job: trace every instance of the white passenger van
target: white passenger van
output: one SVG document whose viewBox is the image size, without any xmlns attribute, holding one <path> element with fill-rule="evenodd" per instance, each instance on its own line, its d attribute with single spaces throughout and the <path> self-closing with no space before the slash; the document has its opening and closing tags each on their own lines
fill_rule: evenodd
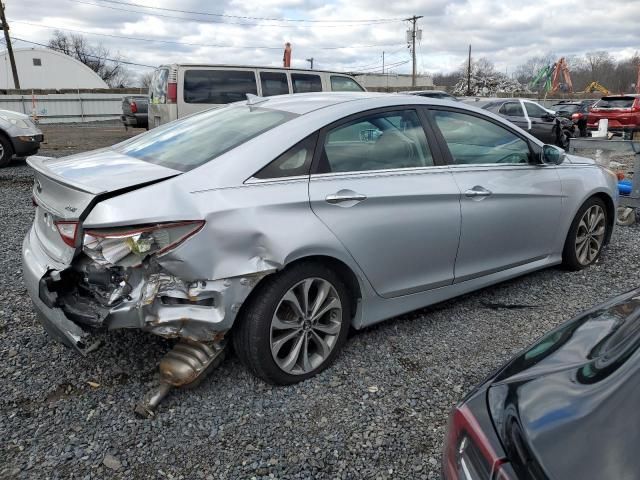
<svg viewBox="0 0 640 480">
<path fill-rule="evenodd" d="M 354 79 L 343 73 L 327 71 L 280 68 L 243 66 L 182 64 L 162 65 L 154 73 L 149 89 L 149 129 L 199 111 L 246 99 L 246 93 L 263 96 L 297 93 L 329 91 L 362 91 L 366 90 Z"/>
</svg>

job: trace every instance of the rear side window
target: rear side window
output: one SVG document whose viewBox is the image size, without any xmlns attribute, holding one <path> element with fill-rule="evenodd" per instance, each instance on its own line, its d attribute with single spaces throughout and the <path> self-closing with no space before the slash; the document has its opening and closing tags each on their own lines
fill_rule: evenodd
<svg viewBox="0 0 640 480">
<path fill-rule="evenodd" d="M 263 97 L 285 94 L 289 94 L 289 89 L 286 74 L 278 72 L 259 72 Z"/>
<path fill-rule="evenodd" d="M 601 99 L 594 104 L 592 108 L 622 109 L 629 109 L 633 107 L 634 97 L 612 97 L 606 98 L 606 97 Z"/>
<path fill-rule="evenodd" d="M 510 102 L 502 105 L 499 110 L 499 113 L 507 116 L 524 117 L 524 114 L 520 102 Z"/>
<path fill-rule="evenodd" d="M 154 73 L 150 84 L 149 91 L 149 95 L 150 103 L 155 104 L 166 104 L 167 87 L 168 83 L 169 69 L 162 69 L 157 69 Z"/>
<path fill-rule="evenodd" d="M 225 104 L 245 100 L 247 93 L 257 95 L 257 86 L 254 71 L 214 70 L 197 70 L 193 69 L 185 71 L 183 96 L 186 103 L 214 104 Z"/>
<path fill-rule="evenodd" d="M 458 112 L 446 111 L 434 111 L 433 116 L 438 128 L 445 140 L 452 156 L 457 164 L 525 164 L 529 162 L 530 156 L 530 151 L 528 143 L 510 131 L 492 122 L 476 116 Z"/>
<path fill-rule="evenodd" d="M 212 109 L 169 123 L 137 136 L 114 147 L 115 151 L 150 163 L 181 171 L 188 171 L 209 161 L 267 131 L 296 117 L 297 115 L 287 112 L 240 104 L 217 109 Z"/>
<path fill-rule="evenodd" d="M 300 142 L 291 148 L 253 176 L 260 179 L 281 178 L 304 175 L 308 175 L 317 139 L 317 134 L 313 134 Z"/>
<path fill-rule="evenodd" d="M 357 82 L 352 79 L 348 77 L 342 76 L 333 76 L 333 74 L 330 78 L 332 91 L 357 91 L 355 92 L 363 91 L 363 89 Z"/>
<path fill-rule="evenodd" d="M 291 77 L 293 89 L 293 93 L 322 92 L 322 86 L 320 76 L 316 75 L 308 74 L 302 74 L 292 73 Z"/>
</svg>

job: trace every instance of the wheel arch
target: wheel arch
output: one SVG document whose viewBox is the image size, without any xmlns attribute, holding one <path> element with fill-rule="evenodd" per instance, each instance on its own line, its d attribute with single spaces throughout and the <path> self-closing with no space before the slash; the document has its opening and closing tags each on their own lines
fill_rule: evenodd
<svg viewBox="0 0 640 480">
<path fill-rule="evenodd" d="M 611 238 L 615 224 L 616 218 L 616 208 L 615 203 L 611 196 L 604 192 L 597 192 L 586 199 L 584 203 L 592 198 L 599 198 L 605 204 L 607 216 L 607 231 L 605 236 L 604 245 L 608 244 Z"/>
</svg>

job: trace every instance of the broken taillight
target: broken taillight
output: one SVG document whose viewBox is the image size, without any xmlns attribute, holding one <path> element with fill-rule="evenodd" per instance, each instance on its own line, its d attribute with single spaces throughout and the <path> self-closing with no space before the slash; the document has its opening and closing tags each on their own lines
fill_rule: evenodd
<svg viewBox="0 0 640 480">
<path fill-rule="evenodd" d="M 445 446 L 443 462 L 443 477 L 447 480 L 491 480 L 495 479 L 510 480 L 512 477 L 508 471 L 506 460 L 497 455 L 469 408 L 463 404 L 453 410 L 449 422 L 449 426 Z"/>
<path fill-rule="evenodd" d="M 148 255 L 161 254 L 178 246 L 201 229 L 205 222 L 199 221 L 185 221 L 133 227 L 127 227 L 103 229 L 89 229 L 84 232 L 83 245 L 83 252 L 97 263 L 104 265 L 112 265 L 124 260 L 130 266 L 139 265 Z"/>
<path fill-rule="evenodd" d="M 578 112 L 579 113 L 573 113 L 571 117 L 573 121 L 574 120 L 581 120 L 579 119 L 583 118 L 583 114 Z"/>
<path fill-rule="evenodd" d="M 75 248 L 76 244 L 78 229 L 78 221 L 56 221 L 55 225 L 64 243 L 71 247 Z"/>
</svg>

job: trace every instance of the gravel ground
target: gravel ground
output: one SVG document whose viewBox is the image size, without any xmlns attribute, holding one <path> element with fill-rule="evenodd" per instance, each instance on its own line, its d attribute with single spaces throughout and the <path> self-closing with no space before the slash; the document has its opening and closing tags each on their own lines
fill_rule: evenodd
<svg viewBox="0 0 640 480">
<path fill-rule="evenodd" d="M 440 456 L 448 411 L 470 388 L 542 333 L 582 310 L 637 285 L 633 275 L 640 267 L 640 227 L 620 227 L 598 264 L 580 273 L 570 273 L 551 268 L 391 320 L 353 335 L 335 365 L 310 381 L 288 387 L 272 387 L 250 376 L 234 357 L 229 358 L 204 384 L 190 391 L 176 391 L 166 399 L 156 420 L 139 420 L 133 416 L 133 406 L 154 382 L 158 360 L 171 346 L 161 338 L 129 330 L 104 334 L 105 345 L 85 359 L 49 339 L 35 319 L 20 275 L 20 243 L 33 218 L 30 200 L 31 174 L 23 163 L 0 170 L 0 289 L 3 298 L 0 307 L 0 439 L 0 478 L 178 478 L 191 479 L 228 478 L 438 478 Z M 101 133 L 88 129 L 67 133 L 96 147 L 123 135 L 122 128 L 101 139 Z M 78 149 L 73 140 L 51 138 L 43 153 L 56 154 L 55 145 Z M 67 127 L 52 129 L 54 135 L 64 135 Z M 529 306 L 517 309 L 503 308 L 503 304 Z"/>
</svg>

